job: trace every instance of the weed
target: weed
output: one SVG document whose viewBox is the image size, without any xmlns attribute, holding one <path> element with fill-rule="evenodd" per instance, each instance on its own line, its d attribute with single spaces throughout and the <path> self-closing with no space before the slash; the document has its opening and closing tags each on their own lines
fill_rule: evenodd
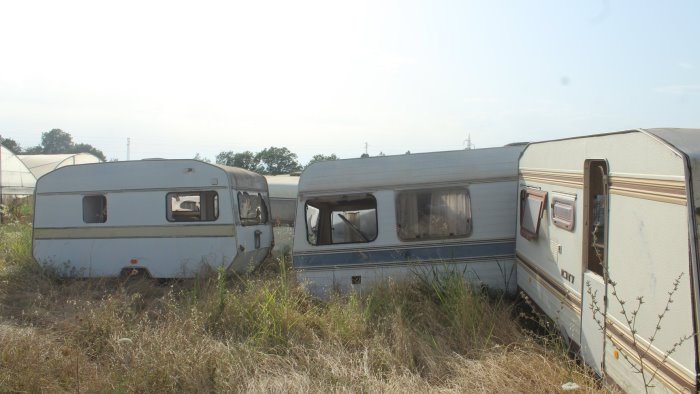
<svg viewBox="0 0 700 394">
<path fill-rule="evenodd" d="M 3 236 L 0 296 L 0 392 L 290 392 L 325 392 L 334 391 L 387 392 L 426 391 L 556 392 L 562 380 L 572 376 L 567 359 L 551 357 L 551 350 L 527 335 L 511 320 L 512 304 L 503 298 L 491 296 L 458 276 L 439 276 L 436 283 L 408 281 L 384 283 L 368 292 L 320 301 L 311 297 L 297 282 L 286 258 L 267 261 L 265 271 L 229 276 L 221 270 L 190 279 L 159 284 L 145 279 L 65 279 L 43 269 L 21 253 L 7 257 L 14 246 Z M 574 369 L 573 379 L 587 390 L 596 391 L 593 379 L 580 369 Z M 0 231 L 12 232 L 23 228 L 2 226 Z M 12 234 L 17 243 L 31 236 Z"/>
</svg>

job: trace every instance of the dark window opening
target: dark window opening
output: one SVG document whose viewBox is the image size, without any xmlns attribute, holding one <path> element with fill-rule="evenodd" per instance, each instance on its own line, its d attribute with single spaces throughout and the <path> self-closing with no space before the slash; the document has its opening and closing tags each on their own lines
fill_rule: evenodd
<svg viewBox="0 0 700 394">
<path fill-rule="evenodd" d="M 82 201 L 83 215 L 83 221 L 86 223 L 105 223 L 107 219 L 107 201 L 105 195 L 95 195 L 91 196 L 84 196 Z"/>
<path fill-rule="evenodd" d="M 584 263 L 587 269 L 601 276 L 604 275 L 605 258 L 606 258 L 608 202 L 608 169 L 606 160 L 586 160 L 584 167 L 584 226 L 583 243 L 584 241 L 583 253 Z"/>
</svg>

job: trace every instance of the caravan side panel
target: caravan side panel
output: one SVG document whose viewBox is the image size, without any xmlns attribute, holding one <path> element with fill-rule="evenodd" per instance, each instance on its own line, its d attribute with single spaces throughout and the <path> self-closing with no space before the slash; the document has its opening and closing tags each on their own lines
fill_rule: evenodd
<svg viewBox="0 0 700 394">
<path fill-rule="evenodd" d="M 514 291 L 516 284 L 514 262 L 515 191 L 517 187 L 515 162 L 521 149 L 508 147 L 478 151 L 442 152 L 418 155 L 342 161 L 316 164 L 302 174 L 294 247 L 294 266 L 298 271 L 298 275 L 315 294 L 324 294 L 333 289 L 345 292 L 352 290 L 360 291 L 386 279 L 402 280 L 420 275 L 432 275 L 434 271 L 448 270 L 463 273 L 475 283 L 502 290 Z M 429 191 L 433 193 L 449 190 L 462 190 L 468 192 L 471 216 L 469 234 L 443 238 L 433 238 L 416 235 L 416 239 L 400 239 L 398 230 L 407 224 L 398 221 L 397 204 L 402 193 Z M 309 224 L 306 219 L 306 205 L 315 203 L 320 199 L 341 200 L 349 196 L 365 196 L 376 200 L 377 218 L 377 238 L 364 242 L 313 245 L 307 238 Z"/>
<path fill-rule="evenodd" d="M 635 360 L 634 346 L 649 346 L 649 352 L 643 352 L 646 372 L 656 374 L 654 382 L 658 390 L 695 391 L 695 348 L 692 338 L 674 346 L 683 337 L 694 333 L 690 273 L 685 170 L 682 158 L 662 142 L 638 131 L 532 144 L 524 152 L 520 162 L 520 189 L 532 188 L 548 194 L 538 238 L 529 240 L 518 234 L 516 244 L 518 259 L 518 285 L 553 319 L 557 321 L 570 339 L 579 345 L 596 337 L 584 338 L 582 312 L 589 319 L 593 308 L 600 307 L 606 315 L 605 336 L 601 335 L 602 366 L 592 365 L 627 391 L 637 391 L 644 388 L 640 375 L 633 370 L 626 359 Z M 605 161 L 608 171 L 607 216 L 605 220 L 607 236 L 604 254 L 611 282 L 593 297 L 592 285 L 583 280 L 586 265 L 583 260 L 585 222 L 589 216 L 584 215 L 584 163 L 590 159 Z M 558 194 L 569 194 L 575 198 L 576 217 L 573 229 L 558 227 L 552 221 L 553 210 L 552 197 Z M 665 314 L 669 292 L 674 293 L 668 310 Z M 640 296 L 643 303 L 636 314 L 632 315 L 638 306 Z M 607 308 L 602 302 L 607 292 Z M 680 278 L 676 291 L 674 280 Z M 667 360 L 664 355 L 673 348 Z"/>
</svg>

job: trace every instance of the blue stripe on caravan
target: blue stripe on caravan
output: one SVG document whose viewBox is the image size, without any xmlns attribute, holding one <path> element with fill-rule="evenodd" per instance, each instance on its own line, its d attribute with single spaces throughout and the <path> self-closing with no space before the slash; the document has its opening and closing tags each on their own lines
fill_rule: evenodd
<svg viewBox="0 0 700 394">
<path fill-rule="evenodd" d="M 384 263 L 400 264 L 401 263 L 427 261 L 442 261 L 465 260 L 500 256 L 515 257 L 515 242 L 507 242 L 465 244 L 461 245 L 446 245 L 427 247 L 399 247 L 392 249 L 368 250 L 361 250 L 314 253 L 297 255 L 293 255 L 293 267 L 300 268 L 365 265 L 380 265 Z"/>
</svg>

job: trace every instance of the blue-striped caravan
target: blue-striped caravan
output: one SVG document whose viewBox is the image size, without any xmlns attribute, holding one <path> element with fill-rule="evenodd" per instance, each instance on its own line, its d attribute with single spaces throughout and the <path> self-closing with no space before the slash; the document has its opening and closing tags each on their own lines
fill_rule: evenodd
<svg viewBox="0 0 700 394">
<path fill-rule="evenodd" d="M 324 295 L 331 291 L 358 291 L 388 278 L 401 279 L 414 274 L 428 274 L 433 270 L 449 269 L 463 273 L 476 283 L 512 292 L 516 289 L 515 266 L 515 218 L 517 202 L 517 160 L 524 146 L 387 156 L 319 162 L 308 167 L 300 176 L 293 255 L 293 264 L 299 278 L 313 294 Z"/>
<path fill-rule="evenodd" d="M 698 392 L 699 269 L 697 229 L 700 201 L 700 129 L 642 129 L 529 144 L 519 162 L 518 231 L 516 237 L 517 283 L 545 313 L 551 317 L 574 348 L 579 348 L 583 360 L 596 372 L 628 392 Z"/>
<path fill-rule="evenodd" d="M 116 276 L 128 272 L 143 272 L 155 278 L 176 278 L 191 277 L 207 267 L 221 267 L 241 271 L 255 267 L 269 254 L 273 239 L 269 213 L 268 187 L 265 177 L 243 169 L 211 164 L 195 160 L 171 160 L 156 159 L 148 160 L 75 165 L 57 169 L 39 178 L 36 185 L 33 242 L 33 255 L 39 263 L 55 267 L 61 274 L 84 277 Z"/>
</svg>

